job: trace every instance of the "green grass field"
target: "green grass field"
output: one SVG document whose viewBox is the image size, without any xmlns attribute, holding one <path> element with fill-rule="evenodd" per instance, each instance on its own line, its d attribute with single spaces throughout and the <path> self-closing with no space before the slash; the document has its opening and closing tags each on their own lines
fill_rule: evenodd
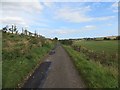
<svg viewBox="0 0 120 90">
<path fill-rule="evenodd" d="M 110 40 L 104 41 L 88 41 L 83 40 L 79 41 L 74 41 L 74 45 L 76 45 L 80 46 L 81 44 L 82 47 L 86 47 L 88 49 L 98 52 L 102 52 L 103 51 L 110 54 L 114 54 L 118 53 L 118 41 L 116 40 L 112 40 L 108 41 Z"/>
<path fill-rule="evenodd" d="M 104 67 L 99 63 L 97 63 L 91 60 L 87 60 L 87 57 L 82 53 L 80 53 L 76 51 L 71 47 L 69 46 L 65 46 L 64 44 L 64 47 L 72 59 L 74 63 L 80 74 L 81 75 L 83 76 L 83 80 L 84 79 L 86 83 L 89 88 L 114 88 L 118 87 L 118 72 L 116 70 L 118 69 L 116 68 L 115 72 L 113 69 L 112 71 L 108 68 Z"/>
<path fill-rule="evenodd" d="M 79 47 L 80 45 L 81 47 L 81 51 L 82 53 L 83 51 L 87 58 L 90 59 L 97 61 L 106 66 L 106 65 L 111 66 L 115 68 L 119 67 L 118 66 L 118 41 L 116 40 L 111 40 L 103 41 L 105 40 L 101 41 L 88 41 L 83 40 L 79 41 L 74 41 L 73 43 L 73 47 L 74 45 Z M 86 51 L 84 50 L 82 50 L 82 49 L 86 49 Z"/>
<path fill-rule="evenodd" d="M 48 52 L 52 49 L 54 45 L 53 42 L 45 39 L 36 38 L 27 36 L 23 36 L 15 35 L 11 34 L 3 33 L 3 37 L 2 41 L 3 45 L 2 50 L 2 61 L 3 59 L 2 68 L 2 81 L 3 79 L 2 86 L 4 88 L 14 88 L 18 86 L 24 79 L 36 66 Z M 46 42 L 43 42 L 44 41 Z"/>
</svg>

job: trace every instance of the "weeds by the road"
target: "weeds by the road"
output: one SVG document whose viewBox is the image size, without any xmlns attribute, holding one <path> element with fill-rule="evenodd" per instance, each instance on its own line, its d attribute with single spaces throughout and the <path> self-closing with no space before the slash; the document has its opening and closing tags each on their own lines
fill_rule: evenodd
<svg viewBox="0 0 120 90">
<path fill-rule="evenodd" d="M 76 51 L 69 46 L 64 46 L 64 47 L 69 54 L 73 60 L 76 67 L 80 73 L 80 75 L 81 73 L 83 77 L 87 84 L 89 88 L 114 88 L 118 87 L 118 75 L 111 72 L 106 68 L 104 67 L 99 63 L 97 63 L 91 60 L 88 61 L 86 57 L 83 53 L 80 53 Z"/>
<path fill-rule="evenodd" d="M 48 43 L 47 41 L 40 38 L 31 37 L 27 36 L 14 35 L 14 34 L 3 33 L 3 39 L 2 44 L 3 42 L 2 53 L 2 61 L 3 59 L 2 67 L 3 65 L 2 69 L 3 73 L 2 71 L 2 87 L 5 88 L 13 88 L 17 86 L 18 86 L 19 82 L 20 84 L 28 74 L 28 73 L 32 71 L 31 70 L 35 68 L 35 66 L 42 60 L 40 59 L 44 57 L 44 55 L 46 55 L 48 53 L 51 48 L 53 48 L 54 44 L 51 42 L 50 44 L 50 40 Z"/>
<path fill-rule="evenodd" d="M 85 57 L 88 57 L 88 60 L 92 59 L 93 60 L 99 62 L 103 65 L 105 66 L 116 67 L 114 68 L 118 67 L 118 42 L 117 40 L 113 41 L 112 40 L 110 41 L 87 41 L 81 40 L 83 41 L 75 41 L 72 46 L 73 46 L 73 48 L 77 51 L 81 53 L 83 53 L 87 56 Z"/>
</svg>

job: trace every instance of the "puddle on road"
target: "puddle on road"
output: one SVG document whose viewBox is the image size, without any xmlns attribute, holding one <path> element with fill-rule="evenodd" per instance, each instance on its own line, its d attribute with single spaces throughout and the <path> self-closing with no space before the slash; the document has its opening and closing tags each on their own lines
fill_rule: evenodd
<svg viewBox="0 0 120 90">
<path fill-rule="evenodd" d="M 43 82 L 47 75 L 49 68 L 51 64 L 52 63 L 48 60 L 46 60 L 46 61 L 40 64 L 40 65 L 30 77 L 27 81 L 23 86 L 23 88 L 39 88 L 43 83 Z"/>
</svg>

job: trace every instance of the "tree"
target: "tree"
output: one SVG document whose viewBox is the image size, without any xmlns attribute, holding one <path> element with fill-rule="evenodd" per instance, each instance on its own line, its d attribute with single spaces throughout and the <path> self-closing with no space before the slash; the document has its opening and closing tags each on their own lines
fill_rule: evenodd
<svg viewBox="0 0 120 90">
<path fill-rule="evenodd" d="M 34 34 L 35 38 L 37 36 L 36 29 Z"/>
<path fill-rule="evenodd" d="M 16 34 L 18 34 L 18 30 L 17 29 Z"/>
<path fill-rule="evenodd" d="M 12 28 L 9 28 L 9 31 L 12 32 Z"/>
<path fill-rule="evenodd" d="M 22 34 L 24 34 L 24 30 L 22 26 Z"/>
<path fill-rule="evenodd" d="M 104 40 L 110 40 L 110 38 L 104 37 L 103 41 Z"/>
<path fill-rule="evenodd" d="M 15 24 L 13 31 L 14 32 L 17 34 L 18 30 L 17 32 L 17 28 Z"/>
<path fill-rule="evenodd" d="M 13 35 L 14 28 L 13 24 L 11 30 L 11 31 Z"/>
<path fill-rule="evenodd" d="M 32 36 L 32 34 L 33 33 L 29 32 L 29 36 Z"/>
<path fill-rule="evenodd" d="M 14 25 L 13 29 L 13 33 L 18 34 L 18 31 L 16 25 Z"/>
<path fill-rule="evenodd" d="M 58 38 L 56 37 L 53 39 L 58 40 Z"/>
<path fill-rule="evenodd" d="M 27 30 L 25 28 L 24 33 L 26 36 L 27 34 Z"/>
<path fill-rule="evenodd" d="M 117 35 L 116 40 L 120 40 L 120 36 L 118 36 Z"/>
<path fill-rule="evenodd" d="M 4 33 L 5 32 L 6 33 L 8 29 L 8 26 L 7 26 L 2 29 Z"/>
</svg>

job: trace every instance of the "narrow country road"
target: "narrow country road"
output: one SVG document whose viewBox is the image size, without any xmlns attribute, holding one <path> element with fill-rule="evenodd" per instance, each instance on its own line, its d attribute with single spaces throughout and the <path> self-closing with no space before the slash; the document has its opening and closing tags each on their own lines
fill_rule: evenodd
<svg viewBox="0 0 120 90">
<path fill-rule="evenodd" d="M 55 53 L 51 55 L 49 55 L 49 56 L 45 61 L 44 59 L 44 63 L 47 62 L 48 62 L 48 64 L 41 65 L 40 66 L 30 78 L 26 83 L 25 82 L 24 88 L 85 88 L 85 85 L 82 79 L 75 68 L 70 58 L 66 52 L 61 45 L 57 45 L 55 51 Z M 44 73 L 46 74 L 43 74 L 43 77 L 39 74 Z M 33 80 L 31 77 L 34 77 Z M 45 67 L 44 65 L 45 65 L 47 66 Z M 38 86 L 35 86 L 36 85 Z"/>
</svg>

